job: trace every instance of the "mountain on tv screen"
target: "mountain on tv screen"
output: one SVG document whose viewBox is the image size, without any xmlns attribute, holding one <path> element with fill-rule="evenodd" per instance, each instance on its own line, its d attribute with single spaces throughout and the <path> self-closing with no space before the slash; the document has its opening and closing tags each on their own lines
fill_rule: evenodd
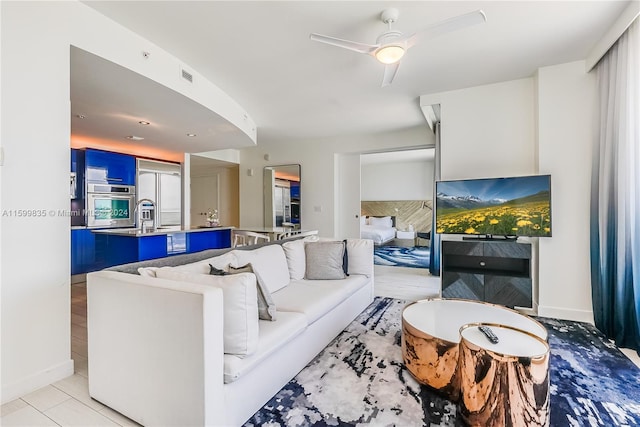
<svg viewBox="0 0 640 427">
<path fill-rule="evenodd" d="M 442 234 L 452 234 L 550 237 L 551 233 L 551 188 L 550 175 L 446 181 L 437 181 L 436 186 L 436 232 Z"/>
</svg>

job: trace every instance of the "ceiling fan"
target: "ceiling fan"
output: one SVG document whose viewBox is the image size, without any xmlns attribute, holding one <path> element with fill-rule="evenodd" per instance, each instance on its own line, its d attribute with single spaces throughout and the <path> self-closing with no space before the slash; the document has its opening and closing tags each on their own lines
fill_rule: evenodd
<svg viewBox="0 0 640 427">
<path fill-rule="evenodd" d="M 395 8 L 388 8 L 383 10 L 380 16 L 381 21 L 388 25 L 388 30 L 378 36 L 375 44 L 367 44 L 314 33 L 310 34 L 310 39 L 319 42 L 370 55 L 385 65 L 382 87 L 390 85 L 398 72 L 400 60 L 406 52 L 410 48 L 417 42 L 418 38 L 433 38 L 445 33 L 461 29 L 470 26 L 486 22 L 486 17 L 483 11 L 479 10 L 450 18 L 428 26 L 419 31 L 407 36 L 401 32 L 392 30 L 391 25 L 397 21 L 400 12 Z"/>
</svg>

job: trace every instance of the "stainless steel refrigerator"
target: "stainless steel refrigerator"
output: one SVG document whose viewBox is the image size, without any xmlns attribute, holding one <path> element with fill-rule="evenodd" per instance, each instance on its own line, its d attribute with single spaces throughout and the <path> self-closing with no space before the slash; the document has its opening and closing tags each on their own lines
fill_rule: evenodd
<svg viewBox="0 0 640 427">
<path fill-rule="evenodd" d="M 138 200 L 145 198 L 152 199 L 155 203 L 154 227 L 169 226 L 180 226 L 182 223 L 182 188 L 181 165 L 173 163 L 164 162 L 142 159 L 138 159 L 138 181 L 137 196 Z"/>
</svg>

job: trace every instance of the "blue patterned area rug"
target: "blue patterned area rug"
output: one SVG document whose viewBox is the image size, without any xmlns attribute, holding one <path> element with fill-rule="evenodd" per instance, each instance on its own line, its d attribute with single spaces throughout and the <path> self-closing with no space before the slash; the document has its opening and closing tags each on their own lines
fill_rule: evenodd
<svg viewBox="0 0 640 427">
<path fill-rule="evenodd" d="M 248 426 L 354 426 L 367 424 L 377 426 L 463 426 L 456 405 L 417 383 L 403 365 L 401 354 L 401 312 L 407 301 L 377 297 L 374 302 L 290 382 L 244 425 Z M 551 352 L 550 370 L 551 386 L 551 426 L 640 426 L 640 370 L 598 331 L 589 324 L 540 318 L 548 329 Z"/>
<path fill-rule="evenodd" d="M 430 256 L 430 248 L 421 246 L 413 247 L 385 246 L 374 246 L 374 264 L 376 265 L 397 266 L 419 268 L 429 268 Z"/>
</svg>

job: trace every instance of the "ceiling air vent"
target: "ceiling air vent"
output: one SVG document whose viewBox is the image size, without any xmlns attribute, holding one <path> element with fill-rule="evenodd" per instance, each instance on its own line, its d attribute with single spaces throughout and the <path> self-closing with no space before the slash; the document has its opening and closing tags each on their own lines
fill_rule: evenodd
<svg viewBox="0 0 640 427">
<path fill-rule="evenodd" d="M 183 78 L 191 83 L 193 82 L 193 75 L 187 71 L 183 69 L 181 69 L 181 73 L 182 77 Z"/>
</svg>

